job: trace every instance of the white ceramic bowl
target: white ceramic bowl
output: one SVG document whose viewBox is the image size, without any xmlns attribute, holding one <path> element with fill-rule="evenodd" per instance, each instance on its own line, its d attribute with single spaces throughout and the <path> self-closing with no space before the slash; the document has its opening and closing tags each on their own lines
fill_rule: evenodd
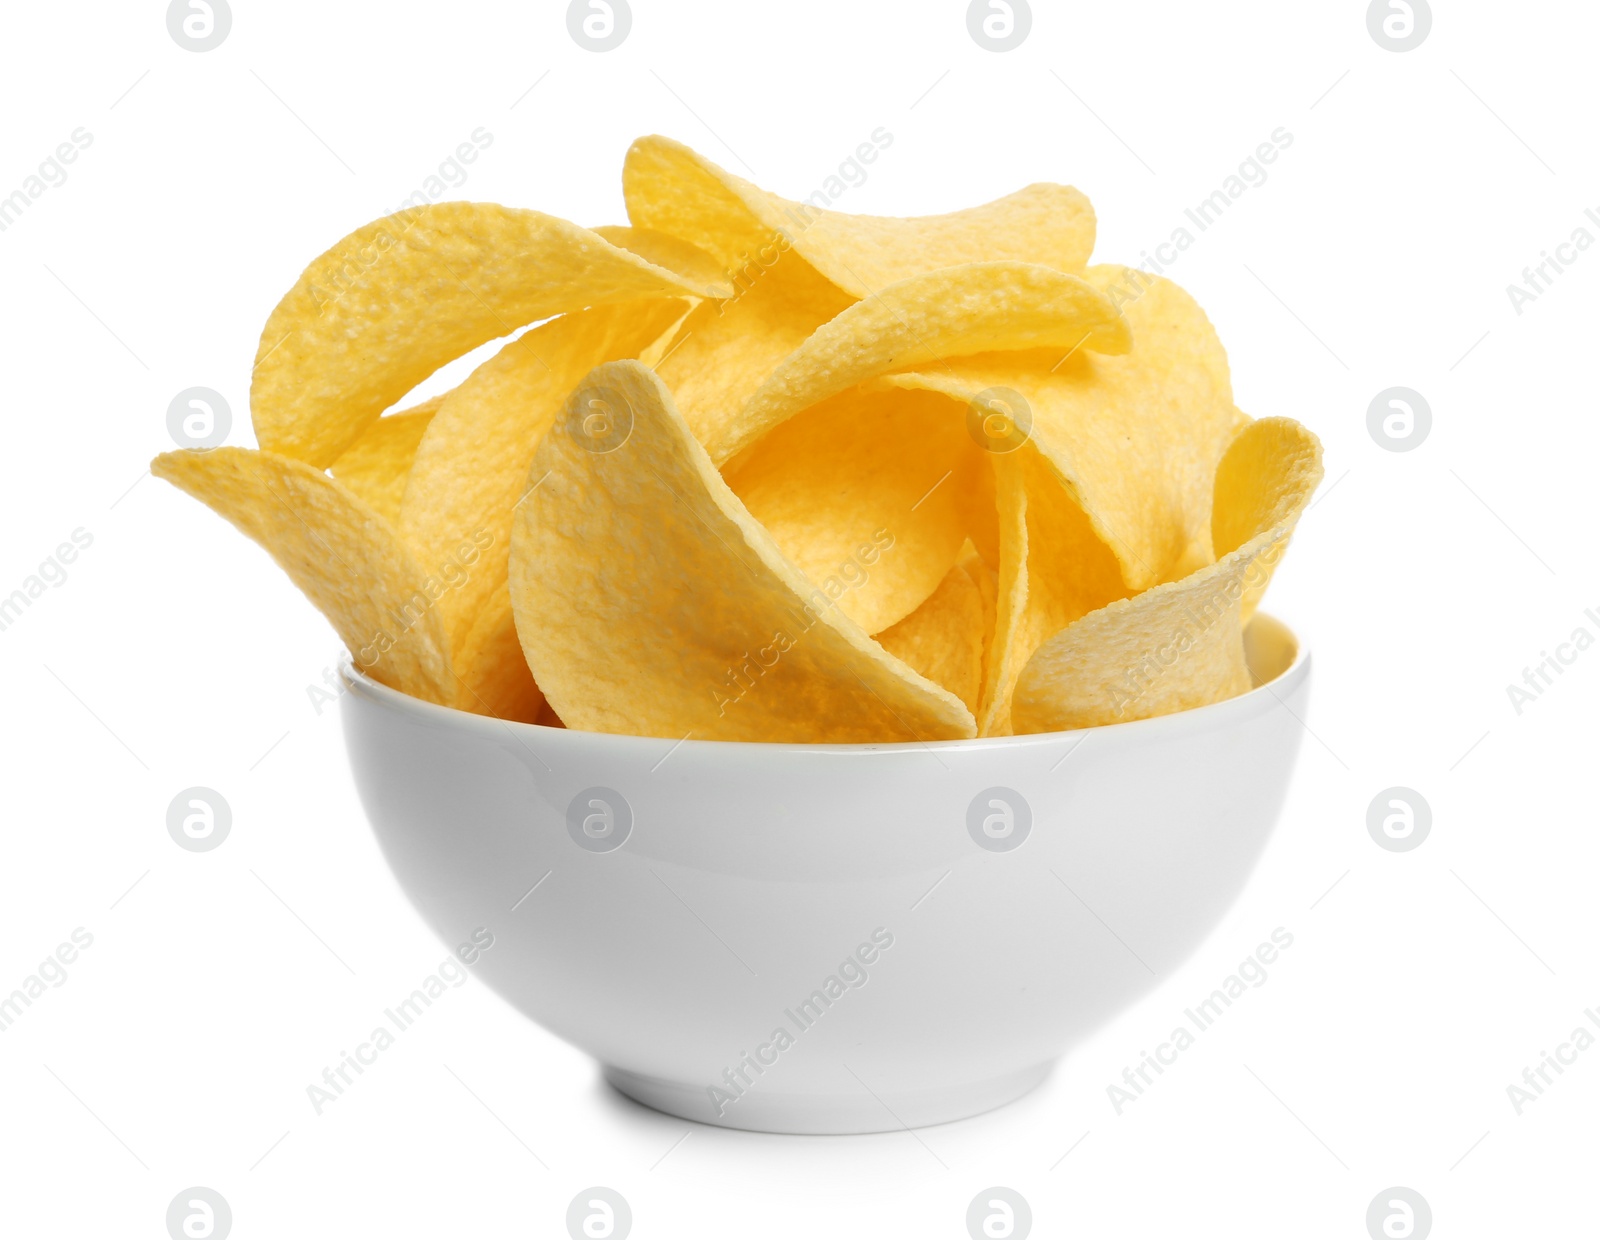
<svg viewBox="0 0 1600 1240">
<path fill-rule="evenodd" d="M 345 668 L 344 732 L 360 795 L 390 867 L 431 928 L 451 947 L 493 935 L 472 972 L 542 1026 L 596 1057 L 614 1087 L 644 1104 L 689 1119 L 765 1132 L 852 1133 L 924 1125 L 973 1115 L 1016 1098 L 1042 1080 L 1065 1048 L 1154 987 L 1192 953 L 1240 892 L 1277 818 L 1298 750 L 1310 661 L 1281 623 L 1259 615 L 1247 635 L 1259 687 L 1232 700 L 1171 716 L 1074 732 L 924 744 L 794 745 L 638 738 L 506 723 L 418 701 Z"/>
</svg>

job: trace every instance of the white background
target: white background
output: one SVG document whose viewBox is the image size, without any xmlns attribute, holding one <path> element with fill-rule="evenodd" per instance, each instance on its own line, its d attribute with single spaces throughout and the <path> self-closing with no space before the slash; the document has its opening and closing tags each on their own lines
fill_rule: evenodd
<svg viewBox="0 0 1600 1240">
<path fill-rule="evenodd" d="M 1032 1202 L 1036 1235 L 1362 1236 L 1374 1194 L 1404 1184 L 1431 1202 L 1438 1237 L 1590 1234 L 1600 1048 L 1588 1052 L 1519 1116 L 1505 1090 L 1600 1005 L 1594 777 L 1600 651 L 1589 651 L 1519 717 L 1505 689 L 1597 609 L 1594 365 L 1599 248 L 1517 315 L 1505 287 L 1600 208 L 1592 70 L 1600 12 L 1587 5 L 1438 4 L 1424 45 L 1396 55 L 1368 37 L 1364 3 L 1036 4 L 1031 37 L 1006 55 L 977 47 L 959 2 L 635 3 L 632 35 L 602 55 L 568 38 L 564 3 L 235 3 L 232 33 L 216 51 L 192 54 L 168 37 L 162 2 L 6 6 L 0 100 L 0 195 L 12 191 L 80 125 L 94 142 L 0 239 L 5 440 L 0 459 L 0 595 L 17 587 L 79 526 L 94 544 L 0 639 L 6 705 L 0 992 L 8 992 L 80 925 L 95 942 L 0 1040 L 0 1230 L 9 1235 L 160 1237 L 175 1192 L 206 1184 L 231 1202 L 235 1236 L 557 1236 L 574 1193 L 604 1183 L 632 1202 L 636 1237 L 959 1237 L 974 1193 L 1007 1184 Z M 1181 972 L 1070 1053 L 1044 1088 L 988 1117 L 917 1132 L 837 1139 L 754 1136 L 692 1125 L 635 1107 L 600 1084 L 595 1066 L 469 981 L 318 1118 L 305 1088 L 444 956 L 388 876 L 352 790 L 336 716 L 307 695 L 337 654 L 333 634 L 262 553 L 189 499 L 145 475 L 174 393 L 201 384 L 225 394 L 246 445 L 248 372 L 262 321 L 305 262 L 352 228 L 399 203 L 480 125 L 494 140 L 453 195 L 535 207 L 588 224 L 621 221 L 620 164 L 632 137 L 661 131 L 781 194 L 803 198 L 879 125 L 895 140 L 840 209 L 901 215 L 954 210 L 1043 179 L 1077 184 L 1098 208 L 1101 258 L 1136 262 L 1280 125 L 1293 145 L 1170 272 L 1205 304 L 1229 348 L 1241 408 L 1302 419 L 1324 439 L 1328 477 L 1268 600 L 1315 648 L 1313 714 L 1281 828 L 1242 899 Z M 1105 1090 L 1278 925 L 1295 937 L 1268 977 L 1121 1116 Z M 233 806 L 233 834 L 212 853 L 182 852 L 164 829 L 167 802 L 190 784 L 218 788 Z M 1391 784 L 1416 788 L 1433 807 L 1433 834 L 1412 853 L 1382 851 L 1365 830 L 1368 801 Z M 1368 401 L 1394 384 L 1426 395 L 1434 429 L 1415 452 L 1382 451 L 1365 429 Z"/>
</svg>

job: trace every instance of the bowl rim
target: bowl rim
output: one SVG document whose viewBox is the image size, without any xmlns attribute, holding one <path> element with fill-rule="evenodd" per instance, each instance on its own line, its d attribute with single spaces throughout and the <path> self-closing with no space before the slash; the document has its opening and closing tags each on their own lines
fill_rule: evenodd
<svg viewBox="0 0 1600 1240">
<path fill-rule="evenodd" d="M 595 732 L 510 720 L 478 714 L 418 698 L 376 681 L 358 668 L 350 651 L 342 649 L 337 666 L 347 689 L 389 709 L 425 722 L 503 739 L 508 735 L 526 743 L 535 737 L 547 743 L 568 737 L 598 744 L 636 745 L 665 743 L 706 751 L 759 751 L 764 754 L 845 755 L 940 752 L 968 753 L 1048 746 L 1092 734 L 1119 737 L 1150 736 L 1176 729 L 1205 729 L 1284 704 L 1282 693 L 1291 692 L 1307 678 L 1312 660 L 1310 649 L 1293 629 L 1274 616 L 1259 610 L 1249 623 L 1263 622 L 1293 643 L 1294 655 L 1277 675 L 1232 698 L 1160 716 L 1062 731 L 958 739 L 860 743 L 752 741 L 683 738 Z"/>
</svg>

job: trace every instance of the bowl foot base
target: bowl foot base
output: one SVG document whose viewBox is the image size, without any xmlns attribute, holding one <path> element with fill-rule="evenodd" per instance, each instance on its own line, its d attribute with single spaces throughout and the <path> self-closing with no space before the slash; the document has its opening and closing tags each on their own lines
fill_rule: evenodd
<svg viewBox="0 0 1600 1240">
<path fill-rule="evenodd" d="M 724 1102 L 719 1115 L 705 1085 L 691 1085 L 636 1073 L 608 1065 L 602 1067 L 606 1081 L 624 1095 L 650 1108 L 684 1119 L 741 1130 L 789 1134 L 832 1135 L 896 1131 L 968 1118 L 1012 1102 L 1040 1084 L 1052 1069 L 1054 1060 L 988 1080 L 900 1093 L 870 1092 L 863 1086 L 850 1093 L 785 1094 L 753 1088 L 732 1102 Z"/>
</svg>

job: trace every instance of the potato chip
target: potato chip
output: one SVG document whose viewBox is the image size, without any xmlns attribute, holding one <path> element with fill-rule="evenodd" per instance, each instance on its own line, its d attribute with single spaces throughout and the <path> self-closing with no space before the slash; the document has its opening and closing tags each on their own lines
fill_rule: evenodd
<svg viewBox="0 0 1600 1240">
<path fill-rule="evenodd" d="M 1320 445 L 1311 433 L 1290 420 L 1274 418 L 1248 425 L 1234 441 L 1218 470 L 1218 532 L 1225 543 L 1241 536 L 1246 539 L 1216 562 L 1184 578 L 1113 603 L 1078 620 L 1039 646 L 1018 680 L 1011 714 L 1016 731 L 1048 731 L 1094 726 L 1161 715 L 1220 701 L 1250 689 L 1242 630 L 1241 601 L 1260 597 L 1277 556 L 1321 478 Z"/>
<path fill-rule="evenodd" d="M 656 135 L 635 141 L 624 164 L 624 190 L 632 223 L 678 236 L 715 256 L 735 277 L 755 265 L 770 265 L 774 254 L 792 248 L 823 276 L 856 299 L 867 298 L 900 281 L 941 268 L 1001 259 L 1032 263 L 1071 273 L 1081 272 L 1094 246 L 1095 218 L 1089 202 L 1077 189 L 1039 183 L 982 206 L 942 215 L 908 218 L 879 217 L 836 213 L 814 200 L 829 197 L 821 190 L 803 202 L 788 201 L 732 175 L 680 143 Z M 871 163 L 887 142 L 862 143 Z"/>
<path fill-rule="evenodd" d="M 958 563 L 978 588 L 982 610 L 982 671 L 979 698 L 981 704 L 981 686 L 987 674 L 997 623 L 998 591 L 998 573 L 984 560 L 970 540 Z M 992 470 L 989 470 L 990 480 L 992 485 Z"/>
<path fill-rule="evenodd" d="M 851 300 L 795 256 L 786 256 L 729 300 L 703 302 L 689 316 L 678 338 L 655 367 L 674 395 L 678 408 L 702 442 L 732 413 L 741 408 L 778 364 L 803 345 L 817 328 L 851 306 Z"/>
<path fill-rule="evenodd" d="M 967 496 L 968 520 L 968 532 L 975 553 L 989 569 L 991 577 L 998 573 L 1000 562 L 999 518 L 994 469 L 978 470 L 972 477 L 972 487 Z"/>
<path fill-rule="evenodd" d="M 1211 562 L 1211 499 L 1216 465 L 1243 418 L 1234 408 L 1226 354 L 1204 312 L 1177 284 L 1122 266 L 1090 268 L 1086 279 L 1119 304 L 1132 330 L 1133 348 L 1121 357 L 1079 351 L 1063 362 L 1059 351 L 995 354 L 949 361 L 938 368 L 886 377 L 882 384 L 939 391 L 956 399 L 975 403 L 983 394 L 1013 392 L 1023 397 L 1034 443 L 1070 479 L 1097 534 L 1116 553 L 1127 588 L 1137 592 Z"/>
<path fill-rule="evenodd" d="M 989 467 L 965 429 L 965 409 L 942 396 L 911 392 L 865 392 L 857 388 L 833 398 L 780 425 L 724 474 L 729 486 L 792 562 L 865 632 L 876 633 L 903 619 L 929 597 L 956 562 L 967 536 L 970 478 Z"/>
<path fill-rule="evenodd" d="M 660 362 L 682 339 L 688 320 L 694 309 L 703 303 L 693 299 L 684 299 L 674 304 L 682 306 L 682 312 L 675 322 L 653 342 L 640 351 L 635 360 L 654 370 Z"/>
<path fill-rule="evenodd" d="M 657 300 L 584 310 L 547 322 L 523 334 L 481 365 L 442 403 L 416 453 L 401 509 L 400 531 L 424 567 L 443 562 L 463 538 L 483 534 L 487 550 L 461 587 L 442 601 L 442 611 L 452 644 L 459 652 L 487 599 L 505 592 L 513 511 L 522 496 L 534 452 L 569 394 L 592 368 L 604 361 L 634 357 L 670 328 L 683 309 L 681 301 Z M 468 678 L 479 693 L 492 691 Z"/>
<path fill-rule="evenodd" d="M 1234 551 L 1262 530 L 1285 525 L 1292 527 L 1305 498 L 1313 491 L 1322 474 L 1319 442 L 1307 429 L 1289 418 L 1273 417 L 1246 423 L 1231 443 L 1217 469 L 1211 535 L 1219 556 Z M 1258 560 L 1257 571 L 1247 578 L 1247 589 L 1241 601 L 1242 620 L 1250 620 L 1288 543 L 1287 537 Z"/>
<path fill-rule="evenodd" d="M 729 282 L 728 275 L 709 254 L 680 238 L 649 229 L 618 225 L 604 225 L 591 230 L 615 246 L 632 252 L 651 264 L 677 274 L 689 283 L 715 298 L 734 297 L 734 286 Z"/>
<path fill-rule="evenodd" d="M 458 680 L 458 695 L 462 708 L 484 715 L 524 722 L 540 721 L 545 702 L 522 653 L 513 618 L 508 589 L 504 584 L 480 609 L 460 646 L 452 651 L 452 664 Z"/>
<path fill-rule="evenodd" d="M 986 630 L 984 598 L 979 586 L 960 563 L 952 568 L 929 597 L 903 619 L 875 637 L 883 648 L 928 679 L 952 692 L 976 713 L 981 689 Z"/>
<path fill-rule="evenodd" d="M 656 296 L 715 295 L 715 291 L 647 261 L 580 226 L 541 213 L 483 204 L 445 202 L 405 210 L 357 229 L 312 263 L 273 311 L 262 334 L 253 375 L 250 401 L 257 439 L 263 449 L 324 467 L 336 460 L 370 422 L 443 364 L 531 322 L 584 307 Z"/>
<path fill-rule="evenodd" d="M 804 344 L 776 367 L 742 409 L 707 429 L 703 439 L 714 460 L 725 462 L 789 416 L 843 390 L 892 371 L 908 369 L 929 361 L 998 351 L 1056 347 L 1068 352 L 1082 348 L 1121 353 L 1131 347 L 1128 323 L 1105 296 L 1081 278 L 1025 263 L 973 263 L 920 276 L 886 288 L 870 300 L 857 303 L 817 329 Z"/>
<path fill-rule="evenodd" d="M 714 261 L 731 274 L 756 261 L 763 246 L 767 247 L 767 263 L 775 262 L 781 237 L 729 184 L 740 182 L 684 145 L 665 137 L 649 136 L 634 140 L 624 159 L 622 183 L 628 218 L 634 227 L 672 235 L 711 255 Z M 759 190 L 753 201 L 761 202 Z"/>
<path fill-rule="evenodd" d="M 979 718 L 980 735 L 1007 735 L 1013 731 L 1012 699 L 1019 676 L 1041 643 L 1075 621 L 1127 593 L 1115 557 L 1093 529 L 1070 484 L 1056 470 L 1053 462 L 1028 444 L 1014 452 L 994 457 L 1000 525 L 1000 563 L 995 632 L 986 668 Z"/>
<path fill-rule="evenodd" d="M 266 549 L 333 626 L 361 668 L 380 681 L 409 694 L 439 703 L 454 704 L 455 690 L 436 602 L 449 585 L 423 572 L 387 523 L 340 482 L 304 463 L 273 454 L 230 446 L 207 450 L 183 450 L 162 454 L 152 462 L 151 471 L 202 501 Z"/>
<path fill-rule="evenodd" d="M 519 637 L 536 680 L 567 727 L 642 735 L 780 741 L 850 741 L 963 737 L 974 733 L 972 716 L 959 699 L 888 654 L 803 577 L 723 482 L 657 376 L 636 363 L 614 361 L 588 375 L 538 450 L 529 477 L 541 480 L 518 507 L 511 554 L 511 596 Z"/>
<path fill-rule="evenodd" d="M 441 394 L 404 411 L 382 417 L 370 424 L 361 435 L 330 467 L 329 472 L 391 524 L 397 526 L 408 475 L 419 444 L 434 413 L 442 402 L 445 394 Z"/>
</svg>

